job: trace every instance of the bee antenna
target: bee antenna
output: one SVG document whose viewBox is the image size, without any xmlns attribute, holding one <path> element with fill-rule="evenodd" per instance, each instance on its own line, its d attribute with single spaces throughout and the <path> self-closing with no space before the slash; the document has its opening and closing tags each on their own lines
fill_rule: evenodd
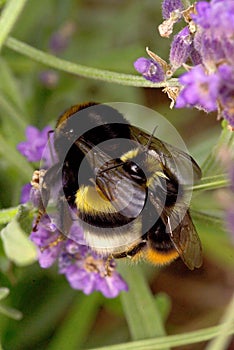
<svg viewBox="0 0 234 350">
<path fill-rule="evenodd" d="M 107 168 L 99 172 L 99 176 L 100 175 L 108 171 L 119 167 L 123 165 L 125 163 L 123 162 L 119 163 L 121 164 L 114 165 Z"/>
<path fill-rule="evenodd" d="M 151 143 L 154 136 L 155 132 L 158 127 L 159 126 L 155 126 L 152 132 L 148 141 L 146 145 L 147 151 L 149 148 Z"/>
</svg>

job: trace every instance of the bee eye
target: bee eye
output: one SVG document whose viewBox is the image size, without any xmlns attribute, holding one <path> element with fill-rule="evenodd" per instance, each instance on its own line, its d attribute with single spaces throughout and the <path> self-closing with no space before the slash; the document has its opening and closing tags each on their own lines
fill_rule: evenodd
<svg viewBox="0 0 234 350">
<path fill-rule="evenodd" d="M 68 130 L 67 129 L 66 134 L 67 138 L 70 139 L 74 136 L 74 129 L 72 128 Z"/>
<path fill-rule="evenodd" d="M 136 163 L 130 162 L 129 163 L 125 163 L 124 167 L 125 169 L 131 177 L 133 179 L 137 182 L 140 183 L 145 183 L 146 181 L 146 177 L 143 171 Z"/>
</svg>

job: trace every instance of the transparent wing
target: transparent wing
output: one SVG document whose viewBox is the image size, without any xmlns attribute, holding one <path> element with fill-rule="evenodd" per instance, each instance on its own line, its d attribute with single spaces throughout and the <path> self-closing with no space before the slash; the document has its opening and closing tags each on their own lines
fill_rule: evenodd
<svg viewBox="0 0 234 350">
<path fill-rule="evenodd" d="M 156 160 L 160 161 L 177 178 L 179 183 L 183 185 L 191 185 L 201 179 L 201 171 L 198 165 L 192 157 L 186 153 L 179 149 L 173 146 L 154 137 L 141 129 L 134 126 L 130 126 L 131 138 L 138 143 L 149 148 L 149 150 L 154 150 Z"/>
<path fill-rule="evenodd" d="M 181 219 L 179 214 L 175 212 L 172 213 L 171 217 L 167 216 L 167 230 L 169 230 L 170 236 L 173 243 L 181 258 L 188 267 L 188 268 L 192 270 L 195 268 L 199 268 L 202 264 L 202 249 L 200 240 L 195 227 L 192 221 L 189 211 L 188 210 L 182 219 Z M 177 227 L 173 230 L 169 228 L 171 228 L 171 220 L 179 220 Z"/>
</svg>

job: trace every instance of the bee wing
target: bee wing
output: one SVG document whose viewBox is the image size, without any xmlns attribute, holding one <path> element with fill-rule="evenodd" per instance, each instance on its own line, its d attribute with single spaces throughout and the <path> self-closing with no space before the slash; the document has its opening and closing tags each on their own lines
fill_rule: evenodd
<svg viewBox="0 0 234 350">
<path fill-rule="evenodd" d="M 202 249 L 201 242 L 191 218 L 190 214 L 185 204 L 181 203 L 177 203 L 174 208 L 167 207 L 163 205 L 161 201 L 155 196 L 150 196 L 150 200 L 154 207 L 157 212 L 165 225 L 166 231 L 170 236 L 171 240 L 173 243 L 181 258 L 188 267 L 189 269 L 193 270 L 195 267 L 198 268 L 202 265 Z"/>
<path fill-rule="evenodd" d="M 192 270 L 195 268 L 199 268 L 202 264 L 202 249 L 200 240 L 195 227 L 190 216 L 189 210 L 186 213 L 175 229 L 173 230 L 170 229 L 171 225 L 171 220 L 180 220 L 180 216 L 173 212 L 171 217 L 167 216 L 167 230 L 169 230 L 170 236 L 173 243 L 181 258 L 188 267 L 188 268 Z"/>
<path fill-rule="evenodd" d="M 196 181 L 200 180 L 201 176 L 201 171 L 198 165 L 192 157 L 186 153 L 179 149 L 149 134 L 141 129 L 134 126 L 130 126 L 131 138 L 142 145 L 146 146 L 150 150 L 154 151 L 155 155 L 155 159 L 161 162 L 177 178 L 179 183 L 183 185 L 191 185 Z"/>
</svg>

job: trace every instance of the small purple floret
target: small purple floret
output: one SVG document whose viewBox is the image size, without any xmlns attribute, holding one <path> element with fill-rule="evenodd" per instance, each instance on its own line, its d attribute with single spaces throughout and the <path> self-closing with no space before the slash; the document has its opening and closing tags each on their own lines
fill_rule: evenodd
<svg viewBox="0 0 234 350">
<path fill-rule="evenodd" d="M 192 39 L 188 27 L 185 27 L 175 36 L 172 42 L 170 52 L 170 62 L 174 70 L 175 70 L 180 67 L 186 62 L 191 52 L 192 48 Z"/>
<path fill-rule="evenodd" d="M 134 63 L 134 66 L 137 71 L 142 74 L 144 78 L 152 82 L 157 83 L 165 80 L 165 73 L 161 65 L 157 62 L 152 59 L 147 59 L 143 57 L 139 57 Z"/>
<path fill-rule="evenodd" d="M 204 109 L 209 112 L 214 110 L 217 108 L 216 103 L 218 94 L 219 84 L 219 79 L 216 74 L 211 75 L 207 75 L 204 70 L 202 66 L 196 66 L 188 72 L 184 74 L 179 78 L 180 82 L 184 87 L 177 98 L 176 103 L 176 108 L 189 107 L 196 106 Z"/>
<path fill-rule="evenodd" d="M 162 3 L 162 15 L 164 19 L 169 19 L 172 12 L 176 11 L 177 10 L 182 11 L 184 7 L 183 4 L 181 0 L 164 0 Z"/>
<path fill-rule="evenodd" d="M 26 129 L 26 137 L 27 141 L 24 141 L 18 144 L 17 148 L 20 153 L 27 158 L 28 161 L 32 162 L 36 162 L 41 160 L 43 153 L 45 147 L 48 141 L 48 133 L 51 128 L 50 126 L 46 126 L 42 131 L 33 126 L 28 126 Z"/>
<path fill-rule="evenodd" d="M 55 227 L 55 217 L 53 222 L 50 221 L 49 217 L 44 216 L 38 226 L 38 231 L 31 233 L 31 240 L 38 246 L 38 257 L 39 263 L 42 268 L 47 268 L 54 264 L 57 260 L 59 268 L 59 273 L 65 275 L 69 283 L 73 289 L 81 290 L 86 294 L 90 294 L 95 291 L 100 291 L 106 298 L 114 298 L 122 291 L 127 291 L 128 287 L 126 283 L 116 271 L 114 261 L 110 262 L 110 270 L 108 276 L 106 273 L 106 259 L 99 256 L 88 247 L 79 243 L 82 241 L 82 230 L 75 222 L 70 231 L 70 238 L 66 239 L 62 239 L 60 234 Z"/>
</svg>

